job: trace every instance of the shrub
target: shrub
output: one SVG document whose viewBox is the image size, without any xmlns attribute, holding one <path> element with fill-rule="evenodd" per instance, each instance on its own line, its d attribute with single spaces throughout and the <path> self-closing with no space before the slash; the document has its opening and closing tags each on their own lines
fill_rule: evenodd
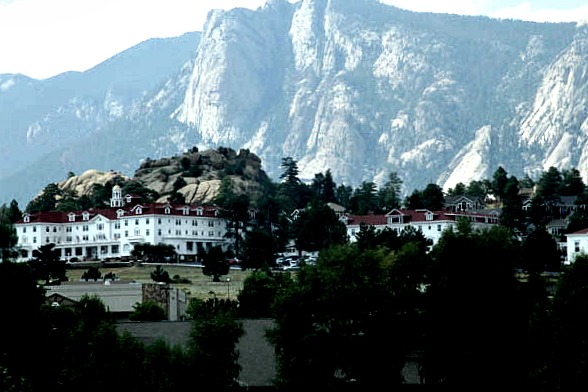
<svg viewBox="0 0 588 392">
<path fill-rule="evenodd" d="M 148 300 L 141 303 L 138 303 L 133 306 L 134 310 L 128 318 L 132 321 L 161 321 L 166 319 L 166 315 L 164 309 L 156 302 L 152 300 Z"/>
</svg>

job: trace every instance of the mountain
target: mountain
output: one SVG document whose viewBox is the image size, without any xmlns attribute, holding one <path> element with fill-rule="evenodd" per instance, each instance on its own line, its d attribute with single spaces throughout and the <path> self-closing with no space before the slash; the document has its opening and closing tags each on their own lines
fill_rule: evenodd
<svg viewBox="0 0 588 392">
<path fill-rule="evenodd" d="M 25 202 L 48 182 L 64 178 L 67 171 L 116 170 L 129 174 L 143 161 L 184 152 L 195 146 L 201 149 L 221 147 L 249 150 L 261 159 L 267 174 L 277 179 L 282 157 L 292 157 L 298 161 L 301 178 L 308 179 L 330 168 L 336 183 L 356 186 L 362 181 L 384 182 L 389 172 L 397 172 L 404 182 L 405 194 L 432 181 L 448 189 L 457 183 L 489 178 L 500 165 L 511 175 L 535 177 L 548 167 L 575 168 L 588 180 L 588 26 L 568 23 L 554 24 L 406 11 L 371 0 L 302 0 L 294 4 L 284 0 L 271 0 L 256 10 L 211 11 L 203 31 L 171 40 L 157 40 L 158 48 L 131 48 L 89 71 L 36 81 L 17 75 L 0 75 L 0 131 L 3 136 L 0 147 L 6 159 L 0 165 L 0 200 Z"/>
</svg>

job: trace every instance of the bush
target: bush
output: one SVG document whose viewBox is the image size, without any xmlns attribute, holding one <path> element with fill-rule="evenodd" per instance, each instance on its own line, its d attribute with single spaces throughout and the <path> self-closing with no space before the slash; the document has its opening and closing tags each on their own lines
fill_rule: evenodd
<svg viewBox="0 0 588 392">
<path fill-rule="evenodd" d="M 156 302 L 152 300 L 147 300 L 142 303 L 138 303 L 133 306 L 134 312 L 128 317 L 132 321 L 161 321 L 166 319 L 166 315 L 164 309 Z"/>
<path fill-rule="evenodd" d="M 81 278 L 85 280 L 85 281 L 92 280 L 96 281 L 101 278 L 101 273 L 97 267 L 89 267 L 87 271 L 84 272 Z"/>
<path fill-rule="evenodd" d="M 192 283 L 190 279 L 184 278 L 183 278 L 179 275 L 177 274 L 173 276 L 172 281 L 173 283 L 177 283 L 190 284 Z"/>
</svg>

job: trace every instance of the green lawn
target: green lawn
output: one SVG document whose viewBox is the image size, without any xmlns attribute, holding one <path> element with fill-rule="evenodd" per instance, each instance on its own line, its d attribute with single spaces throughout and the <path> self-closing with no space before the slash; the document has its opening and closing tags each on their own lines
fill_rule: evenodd
<svg viewBox="0 0 588 392">
<path fill-rule="evenodd" d="M 190 280 L 191 283 L 175 283 L 172 285 L 183 289 L 191 297 L 195 297 L 205 299 L 214 297 L 236 299 L 239 292 L 242 289 L 244 280 L 252 271 L 243 271 L 239 269 L 231 269 L 228 275 L 221 277 L 221 282 L 213 282 L 211 277 L 203 275 L 202 268 L 197 267 L 179 266 L 171 265 L 163 265 L 164 270 L 168 272 L 169 276 L 172 278 L 177 275 L 181 278 Z M 144 283 L 154 282 L 150 276 L 151 272 L 155 270 L 155 265 L 136 265 L 129 267 L 100 267 L 99 270 L 103 276 L 110 272 L 114 273 L 120 280 L 127 281 L 134 281 Z M 69 281 L 79 281 L 87 268 L 67 269 L 67 274 Z M 229 283 L 226 279 L 230 279 Z"/>
</svg>

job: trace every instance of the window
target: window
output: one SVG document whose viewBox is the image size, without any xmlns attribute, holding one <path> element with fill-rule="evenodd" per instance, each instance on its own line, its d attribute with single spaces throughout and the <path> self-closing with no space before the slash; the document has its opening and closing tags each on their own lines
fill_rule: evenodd
<svg viewBox="0 0 588 392">
<path fill-rule="evenodd" d="M 89 214 L 88 212 L 84 212 L 83 215 L 83 219 L 84 221 L 88 221 L 89 219 Z"/>
<path fill-rule="evenodd" d="M 100 223 L 98 224 L 97 225 L 97 230 L 103 230 L 104 228 L 104 224 Z"/>
<path fill-rule="evenodd" d="M 135 225 L 139 225 L 139 219 L 135 219 Z"/>
<path fill-rule="evenodd" d="M 176 230 L 175 233 L 177 235 L 181 235 L 181 230 Z"/>
<path fill-rule="evenodd" d="M 128 226 L 128 220 L 125 220 L 124 222 L 124 226 Z"/>
<path fill-rule="evenodd" d="M 111 253 L 114 254 L 118 254 L 119 252 L 119 245 L 111 245 Z"/>
<path fill-rule="evenodd" d="M 579 241 L 575 241 L 574 244 L 574 248 L 576 253 L 580 252 L 580 243 Z"/>
<path fill-rule="evenodd" d="M 196 210 L 198 216 L 202 216 L 203 215 L 203 211 L 202 207 L 198 207 Z"/>
<path fill-rule="evenodd" d="M 150 223 L 150 219 L 148 218 L 146 218 L 146 224 L 149 224 Z"/>
<path fill-rule="evenodd" d="M 160 229 L 159 228 L 157 233 L 159 237 L 160 236 L 162 235 L 162 230 Z"/>
<path fill-rule="evenodd" d="M 50 231 L 50 227 L 48 226 L 46 226 L 46 232 L 49 232 Z"/>
<path fill-rule="evenodd" d="M 197 220 L 193 220 L 192 222 L 192 226 L 198 226 Z"/>
<path fill-rule="evenodd" d="M 146 235 L 149 236 L 150 234 L 150 230 L 148 229 L 146 229 Z"/>
<path fill-rule="evenodd" d="M 33 243 L 37 243 L 37 237 L 33 237 Z"/>
<path fill-rule="evenodd" d="M 214 236 L 214 231 L 209 231 L 209 236 L 212 237 Z"/>
<path fill-rule="evenodd" d="M 169 207 L 166 207 L 164 211 L 165 214 L 170 214 L 171 210 Z"/>
<path fill-rule="evenodd" d="M 180 219 L 176 219 L 175 222 L 176 225 L 181 225 L 181 220 Z"/>
<path fill-rule="evenodd" d="M 120 229 L 120 222 L 115 222 L 114 227 L 116 229 Z"/>
<path fill-rule="evenodd" d="M 214 221 L 209 221 L 208 224 L 209 227 L 214 227 Z"/>
<path fill-rule="evenodd" d="M 186 241 L 186 247 L 187 251 L 193 251 L 193 243 L 192 241 L 188 241 L 187 243 Z"/>
<path fill-rule="evenodd" d="M 72 242 L 72 236 L 66 236 L 66 242 Z"/>
<path fill-rule="evenodd" d="M 433 219 L 433 214 L 429 213 L 427 213 L 426 216 L 426 221 L 432 221 Z"/>
<path fill-rule="evenodd" d="M 87 225 L 83 225 L 82 230 L 83 231 L 89 231 L 89 226 Z"/>
<path fill-rule="evenodd" d="M 441 232 L 441 225 L 437 225 L 437 231 L 440 232 Z"/>
<path fill-rule="evenodd" d="M 65 231 L 70 233 L 71 231 L 72 233 L 72 227 L 71 226 L 67 226 Z"/>
<path fill-rule="evenodd" d="M 75 214 L 69 214 L 68 217 L 70 222 L 74 222 L 75 220 Z"/>
<path fill-rule="evenodd" d="M 33 226 L 33 232 L 36 232 L 37 231 L 37 227 L 35 226 Z"/>
<path fill-rule="evenodd" d="M 124 235 L 126 237 L 128 237 L 128 230 L 125 230 Z"/>
<path fill-rule="evenodd" d="M 158 218 L 158 222 L 156 223 L 161 224 L 161 218 Z"/>
<path fill-rule="evenodd" d="M 23 227 L 23 231 L 21 232 L 26 233 L 26 227 Z"/>
<path fill-rule="evenodd" d="M 139 228 L 135 228 L 134 230 L 134 234 L 135 236 L 139 236 L 140 234 L 140 230 Z"/>
<path fill-rule="evenodd" d="M 86 234 L 84 235 L 83 235 L 82 239 L 83 241 L 87 241 L 89 240 L 89 236 Z"/>
<path fill-rule="evenodd" d="M 24 222 L 26 223 L 30 222 L 30 216 L 26 215 L 24 218 Z"/>
</svg>

